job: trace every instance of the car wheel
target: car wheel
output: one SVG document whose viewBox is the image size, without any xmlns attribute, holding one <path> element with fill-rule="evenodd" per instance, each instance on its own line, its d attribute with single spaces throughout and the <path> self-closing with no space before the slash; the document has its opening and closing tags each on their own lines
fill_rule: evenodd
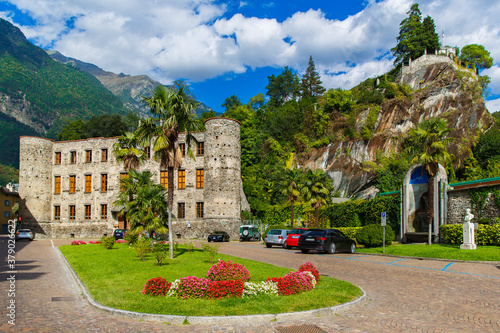
<svg viewBox="0 0 500 333">
<path fill-rule="evenodd" d="M 240 237 L 239 242 L 242 242 L 243 240 L 244 239 Z"/>
<path fill-rule="evenodd" d="M 352 243 L 354 244 L 351 244 L 350 251 L 351 254 L 355 254 L 356 250 L 356 244 Z"/>
<path fill-rule="evenodd" d="M 335 243 L 332 242 L 329 247 L 328 249 L 328 253 L 330 254 L 334 254 L 336 249 Z"/>
<path fill-rule="evenodd" d="M 309 253 L 309 250 L 305 249 L 301 249 L 301 251 L 304 255 L 305 254 Z"/>
<path fill-rule="evenodd" d="M 211 239 L 209 237 L 208 242 L 211 242 Z"/>
<path fill-rule="evenodd" d="M 266 247 L 269 248 L 273 247 L 272 246 L 271 244 L 266 243 Z"/>
</svg>

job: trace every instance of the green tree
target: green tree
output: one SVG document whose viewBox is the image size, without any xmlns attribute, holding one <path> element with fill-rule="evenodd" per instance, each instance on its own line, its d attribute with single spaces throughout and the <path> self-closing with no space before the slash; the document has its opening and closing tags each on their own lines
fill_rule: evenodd
<svg viewBox="0 0 500 333">
<path fill-rule="evenodd" d="M 265 97 L 263 93 L 260 93 L 250 98 L 249 105 L 253 110 L 256 110 L 262 107 L 265 103 Z"/>
<path fill-rule="evenodd" d="M 439 50 L 441 46 L 439 40 L 439 35 L 436 33 L 434 20 L 428 15 L 422 22 L 422 42 L 424 47 L 427 51 L 427 53 L 432 54 Z"/>
<path fill-rule="evenodd" d="M 225 108 L 225 112 L 227 112 L 240 106 L 242 106 L 242 104 L 240 100 L 236 95 L 232 95 L 232 96 L 226 98 L 224 102 L 221 106 Z"/>
<path fill-rule="evenodd" d="M 60 141 L 85 139 L 89 138 L 102 137 L 106 138 L 111 137 L 115 137 L 123 135 L 129 128 L 134 129 L 137 125 L 137 120 L 134 121 L 134 115 L 130 114 L 125 118 L 124 118 L 118 114 L 109 115 L 105 114 L 106 115 L 92 116 L 89 120 L 85 122 L 80 119 L 75 121 L 71 121 L 63 127 L 61 132 L 56 135 Z M 135 118 L 139 119 L 136 115 Z"/>
<path fill-rule="evenodd" d="M 152 149 L 155 159 L 160 162 L 160 169 L 167 169 L 168 175 L 168 217 L 169 239 L 170 244 L 173 244 L 172 225 L 172 216 L 174 196 L 174 171 L 180 167 L 182 162 L 182 153 L 177 143 L 180 132 L 185 131 L 185 140 L 187 155 L 195 159 L 191 144 L 198 142 L 191 132 L 198 131 L 201 127 L 199 122 L 196 118 L 194 113 L 195 105 L 184 93 L 184 88 L 180 87 L 176 93 L 159 84 L 154 91 L 153 96 L 147 98 L 143 96 L 143 102 L 149 107 L 153 117 L 147 119 L 139 125 L 138 134 L 142 141 L 144 146 L 152 144 Z M 173 247 L 171 246 L 169 251 L 170 259 L 173 259 Z"/>
<path fill-rule="evenodd" d="M 439 118 L 431 118 L 420 123 L 417 128 L 410 129 L 407 138 L 407 145 L 406 149 L 409 154 L 413 156 L 412 163 L 420 163 L 428 174 L 428 213 L 427 217 L 429 226 L 428 241 L 429 246 L 432 242 L 432 225 L 434 217 L 434 180 L 439 170 L 439 164 L 445 164 L 451 162 L 452 156 L 448 151 L 448 147 L 452 140 L 449 136 L 451 131 L 446 120 Z"/>
<path fill-rule="evenodd" d="M 113 151 L 114 155 L 118 162 L 124 163 L 124 169 L 127 171 L 138 168 L 141 162 L 145 160 L 147 156 L 143 148 L 139 143 L 139 137 L 134 133 L 130 132 L 126 132 L 125 134 L 117 138 L 117 140 L 113 146 Z"/>
<path fill-rule="evenodd" d="M 281 105 L 290 100 L 295 99 L 299 96 L 300 89 L 299 88 L 299 78 L 297 74 L 292 72 L 292 71 L 287 65 L 283 72 L 277 76 L 274 75 L 268 76 L 268 84 L 266 87 L 267 91 L 266 93 L 270 98 L 270 104 L 276 107 Z"/>
<path fill-rule="evenodd" d="M 293 154 L 291 154 L 287 163 L 285 171 L 285 180 L 281 182 L 282 189 L 282 193 L 287 199 L 290 203 L 291 207 L 291 229 L 293 229 L 294 215 L 294 205 L 295 201 L 299 199 L 300 195 L 300 191 L 303 184 L 303 174 L 302 170 L 296 168 L 293 164 Z"/>
<path fill-rule="evenodd" d="M 57 133 L 57 137 L 59 141 L 75 140 L 79 140 L 82 139 L 83 128 L 84 122 L 80 119 L 74 121 L 70 121 L 68 124 L 63 127 L 61 132 Z"/>
<path fill-rule="evenodd" d="M 304 97 L 312 97 L 322 95 L 325 91 L 325 87 L 321 86 L 322 82 L 319 74 L 316 70 L 314 62 L 311 55 L 310 57 L 308 66 L 303 76 L 300 84 L 301 96 Z"/>
<path fill-rule="evenodd" d="M 474 146 L 472 150 L 474 156 L 477 160 L 482 168 L 486 168 L 488 164 L 491 160 L 500 160 L 500 130 L 495 126 L 480 135 L 478 141 Z"/>
<path fill-rule="evenodd" d="M 344 90 L 340 88 L 335 89 L 329 89 L 324 96 L 325 100 L 325 104 L 324 108 L 325 112 L 329 114 L 336 110 L 342 113 L 349 113 L 352 109 L 356 103 L 353 99 L 352 91 Z"/>
<path fill-rule="evenodd" d="M 315 210 L 315 224 L 316 228 L 319 228 L 319 210 L 321 206 L 331 203 L 332 193 L 333 190 L 332 181 L 324 171 L 320 169 L 315 170 L 309 170 L 306 175 L 306 180 L 305 185 L 302 189 L 302 194 L 305 201 L 308 201 Z"/>
<path fill-rule="evenodd" d="M 129 170 L 129 177 L 122 178 L 120 182 L 121 191 L 119 192 L 118 199 L 114 204 L 122 207 L 120 213 L 124 215 L 130 224 L 130 232 L 135 233 L 141 233 L 145 231 L 151 233 L 155 231 L 160 233 L 164 233 L 168 230 L 165 224 L 168 215 L 167 190 L 161 185 L 155 184 L 152 178 L 153 174 L 148 171 L 144 171 L 140 173 L 133 169 Z"/>
<path fill-rule="evenodd" d="M 490 52 L 485 49 L 484 46 L 476 44 L 465 45 L 461 50 L 461 53 L 459 59 L 470 67 L 480 69 L 490 68 L 493 64 L 493 59 L 490 55 Z"/>
<path fill-rule="evenodd" d="M 425 47 L 424 49 L 421 42 L 422 32 L 421 13 L 418 4 L 413 4 L 407 13 L 408 17 L 403 20 L 400 24 L 400 32 L 397 38 L 397 46 L 390 50 L 395 58 L 394 63 L 396 67 L 407 62 L 411 59 L 415 59 L 424 53 Z"/>
</svg>

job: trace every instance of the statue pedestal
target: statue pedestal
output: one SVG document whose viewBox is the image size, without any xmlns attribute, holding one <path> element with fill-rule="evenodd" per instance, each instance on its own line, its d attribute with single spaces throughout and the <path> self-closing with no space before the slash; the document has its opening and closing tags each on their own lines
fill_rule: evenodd
<svg viewBox="0 0 500 333">
<path fill-rule="evenodd" d="M 474 224 L 469 222 L 467 222 L 463 224 L 463 244 L 461 244 L 460 249 L 464 249 L 473 250 L 477 249 L 477 247 L 475 243 L 474 232 Z"/>
</svg>

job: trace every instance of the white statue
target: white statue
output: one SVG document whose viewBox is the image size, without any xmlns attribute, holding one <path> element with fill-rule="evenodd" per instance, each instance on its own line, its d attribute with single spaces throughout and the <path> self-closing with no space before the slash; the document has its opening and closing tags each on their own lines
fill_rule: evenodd
<svg viewBox="0 0 500 333">
<path fill-rule="evenodd" d="M 466 214 L 464 218 L 465 221 L 463 225 L 463 244 L 459 247 L 462 249 L 476 249 L 477 247 L 475 243 L 474 232 L 474 224 L 470 221 L 475 217 L 473 216 L 475 215 L 471 214 L 470 209 L 466 209 Z"/>
</svg>

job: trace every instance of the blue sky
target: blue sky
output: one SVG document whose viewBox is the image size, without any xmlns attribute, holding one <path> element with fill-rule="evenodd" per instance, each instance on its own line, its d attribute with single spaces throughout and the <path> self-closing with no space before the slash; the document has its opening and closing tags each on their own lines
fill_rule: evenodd
<svg viewBox="0 0 500 333">
<path fill-rule="evenodd" d="M 254 1 L 188 0 L 14 0 L 0 1 L 0 16 L 17 25 L 34 44 L 47 49 L 56 50 L 67 56 L 95 64 L 108 71 L 133 75 L 146 74 L 166 85 L 177 79 L 187 80 L 198 99 L 220 113 L 224 99 L 234 94 L 244 103 L 257 94 L 266 92 L 267 76 L 280 73 L 286 65 L 302 75 L 311 54 L 326 88 L 350 88 L 369 77 L 375 77 L 393 68 L 389 50 L 395 45 L 400 23 L 413 2 L 408 0 L 374 0 L 334 1 L 300 0 L 292 1 L 274 0 Z M 434 19 L 438 33 L 445 29 L 445 44 L 462 47 L 474 43 L 484 45 L 496 61 L 493 68 L 483 71 L 492 78 L 487 106 L 491 113 L 500 110 L 500 24 L 497 19 L 500 15 L 500 3 L 496 1 L 478 0 L 472 4 L 467 0 L 424 0 L 419 2 L 423 17 L 429 15 Z"/>
</svg>

